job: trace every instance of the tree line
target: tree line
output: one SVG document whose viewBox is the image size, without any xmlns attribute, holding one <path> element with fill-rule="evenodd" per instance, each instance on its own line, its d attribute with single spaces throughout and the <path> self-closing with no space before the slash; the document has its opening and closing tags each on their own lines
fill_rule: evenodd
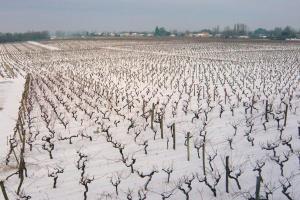
<svg viewBox="0 0 300 200">
<path fill-rule="evenodd" d="M 158 37 L 165 36 L 171 36 L 169 35 L 178 36 L 187 36 L 192 34 L 203 33 L 205 33 L 204 32 L 208 34 L 212 37 L 233 38 L 237 38 L 242 36 L 246 36 L 250 38 L 264 38 L 278 40 L 282 40 L 296 38 L 300 38 L 300 30 L 298 30 L 298 31 L 290 26 L 287 26 L 283 28 L 279 27 L 277 27 L 273 29 L 268 30 L 264 28 L 258 28 L 252 31 L 248 29 L 246 25 L 242 23 L 243 27 L 238 29 L 235 27 L 226 26 L 222 31 L 219 27 L 217 27 L 209 29 L 203 29 L 199 31 L 195 31 L 191 32 L 192 31 L 179 32 L 175 30 L 176 31 L 168 31 L 163 27 L 158 27 L 157 25 L 154 31 L 154 36 Z"/>
<path fill-rule="evenodd" d="M 142 32 L 145 36 L 151 34 L 156 37 L 173 36 L 181 37 L 188 36 L 199 33 L 206 33 L 212 37 L 233 38 L 237 38 L 242 36 L 246 36 L 250 38 L 262 38 L 278 40 L 284 40 L 289 39 L 296 38 L 300 39 L 300 30 L 297 30 L 289 26 L 283 28 L 279 27 L 269 30 L 262 28 L 258 28 L 253 31 L 247 29 L 247 25 L 241 24 L 238 25 L 243 25 L 241 30 L 241 28 L 231 27 L 227 26 L 222 30 L 218 27 L 213 28 L 209 29 L 203 29 L 199 31 L 188 31 L 182 32 L 174 30 L 172 31 L 167 30 L 165 27 L 160 27 L 156 26 L 154 32 Z M 30 31 L 32 32 L 18 33 L 0 33 L 0 43 L 11 42 L 29 41 L 44 40 L 50 39 L 50 33 L 47 31 Z M 70 33 L 61 31 L 57 31 L 54 35 L 58 38 L 73 37 L 96 37 L 100 35 L 93 32 L 78 32 Z M 121 35 L 116 33 L 114 36 L 119 36 Z"/>
<path fill-rule="evenodd" d="M 48 31 L 33 31 L 35 32 L 17 33 L 0 33 L 0 43 L 11 42 L 29 41 L 32 40 L 34 41 L 39 40 L 45 40 L 50 39 L 50 35 Z"/>
<path fill-rule="evenodd" d="M 223 32 L 220 32 L 223 36 L 228 38 L 229 37 L 243 36 L 248 36 L 251 38 L 265 38 L 278 40 L 282 40 L 296 38 L 300 38 L 300 30 L 298 31 L 297 31 L 293 28 L 289 26 L 284 27 L 286 28 L 277 27 L 273 29 L 269 30 L 268 30 L 264 28 L 258 28 L 253 31 L 246 31 L 238 32 L 233 29 L 226 27 Z"/>
</svg>

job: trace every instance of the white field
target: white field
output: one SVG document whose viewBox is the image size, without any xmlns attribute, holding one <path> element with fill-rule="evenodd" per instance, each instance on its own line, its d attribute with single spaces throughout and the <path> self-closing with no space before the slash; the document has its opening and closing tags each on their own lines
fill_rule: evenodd
<svg viewBox="0 0 300 200">
<path fill-rule="evenodd" d="M 85 188 L 84 182 L 90 181 L 87 185 L 87 199 L 147 199 L 151 200 L 166 199 L 175 200 L 182 199 L 199 200 L 220 199 L 224 200 L 255 199 L 256 180 L 260 173 L 255 168 L 261 167 L 260 199 L 280 200 L 289 199 L 296 200 L 300 198 L 300 129 L 300 43 L 242 42 L 204 42 L 176 40 L 111 40 L 73 41 L 52 41 L 45 43 L 17 43 L 0 45 L 0 108 L 0 160 L 0 180 L 3 180 L 9 199 L 47 199 L 51 200 L 84 199 Z M 17 174 L 10 176 L 18 170 L 17 162 L 13 154 L 8 155 L 10 148 L 6 141 L 9 133 L 16 155 L 20 154 L 21 142 L 18 135 L 13 130 L 23 89 L 24 77 L 30 73 L 31 79 L 24 120 L 26 133 L 25 160 L 27 174 L 22 185 L 20 195 L 16 193 L 20 180 Z M 230 173 L 228 194 L 225 189 L 226 176 L 225 165 L 225 157 L 229 155 L 229 165 Z M 173 137 L 170 126 L 175 123 L 175 151 L 173 147 Z M 151 111 L 154 105 L 154 121 L 151 129 Z M 54 177 L 49 177 L 51 173 L 57 180 L 56 188 L 53 188 Z M 167 169 L 172 170 L 168 182 Z M 119 181 L 117 189 L 112 185 Z M 64 171 L 55 175 L 58 169 Z M 81 160 L 78 154 L 85 155 Z M 190 140 L 186 139 L 189 132 Z M 190 156 L 188 160 L 188 145 Z M 0 199 L 4 198 L 0 192 Z"/>
<path fill-rule="evenodd" d="M 21 77 L 17 79 L 8 79 L 0 81 L 0 119 L 1 123 L 0 130 L 0 143 L 1 151 L 0 158 L 3 159 L 6 157 L 5 152 L 9 149 L 4 147 L 7 145 L 7 138 L 11 135 L 16 123 L 16 119 L 18 114 L 19 101 L 20 101 L 23 90 L 24 81 Z"/>
<path fill-rule="evenodd" d="M 42 44 L 38 42 L 32 41 L 28 41 L 29 44 L 44 48 L 48 50 L 59 50 L 59 48 L 48 45 Z"/>
</svg>

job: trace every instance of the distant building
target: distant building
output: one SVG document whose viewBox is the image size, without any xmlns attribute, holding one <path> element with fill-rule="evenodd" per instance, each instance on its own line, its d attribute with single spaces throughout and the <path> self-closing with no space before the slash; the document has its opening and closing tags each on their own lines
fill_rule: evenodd
<svg viewBox="0 0 300 200">
<path fill-rule="evenodd" d="M 264 39 L 268 37 L 268 36 L 261 34 L 260 33 L 259 38 L 263 38 Z"/>
<path fill-rule="evenodd" d="M 200 37 L 205 38 L 212 37 L 212 35 L 210 33 L 206 32 L 200 32 L 202 33 L 197 33 L 193 35 L 196 37 Z"/>
<path fill-rule="evenodd" d="M 147 36 L 143 33 L 133 32 L 124 32 L 120 33 L 120 36 L 123 37 L 140 37 Z"/>
<path fill-rule="evenodd" d="M 191 37 L 202 37 L 203 38 L 212 37 L 212 35 L 210 33 L 206 32 L 202 32 L 198 33 L 187 33 L 186 36 Z"/>
<path fill-rule="evenodd" d="M 212 35 L 210 33 L 206 32 L 200 32 L 196 33 L 185 33 L 185 36 L 190 37 L 202 37 L 203 38 L 212 37 Z"/>
<path fill-rule="evenodd" d="M 234 32 L 239 35 L 246 35 L 247 31 L 247 26 L 245 24 L 239 23 L 237 24 L 235 24 L 234 27 Z"/>
<path fill-rule="evenodd" d="M 238 36 L 238 38 L 243 39 L 248 39 L 250 37 L 246 35 L 240 35 L 242 36 Z"/>
</svg>

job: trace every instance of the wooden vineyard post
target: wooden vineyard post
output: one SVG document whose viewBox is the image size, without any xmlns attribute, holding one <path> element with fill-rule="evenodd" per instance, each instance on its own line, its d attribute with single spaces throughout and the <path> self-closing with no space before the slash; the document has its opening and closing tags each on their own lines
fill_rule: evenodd
<svg viewBox="0 0 300 200">
<path fill-rule="evenodd" d="M 225 168 L 226 172 L 226 193 L 229 193 L 229 172 L 230 174 L 229 167 L 229 156 L 226 156 L 226 164 Z"/>
<path fill-rule="evenodd" d="M 226 105 L 227 96 L 227 92 L 225 87 L 224 90 L 224 99 Z"/>
<path fill-rule="evenodd" d="M 187 144 L 187 160 L 190 161 L 190 141 L 191 135 L 190 137 L 190 132 L 187 132 L 186 141 L 187 139 L 186 143 L 187 141 L 186 146 Z"/>
<path fill-rule="evenodd" d="M 206 175 L 206 171 L 205 167 L 206 169 L 205 164 L 205 140 L 202 147 L 202 159 L 203 163 L 202 161 L 203 169 L 203 174 Z"/>
<path fill-rule="evenodd" d="M 176 123 L 172 124 L 171 129 L 173 141 L 173 150 L 177 149 L 176 148 L 176 139 L 175 128 L 175 124 Z"/>
<path fill-rule="evenodd" d="M 253 112 L 254 101 L 255 103 L 254 98 L 254 94 L 251 101 L 251 103 L 252 105 L 250 109 L 250 113 L 252 116 Z"/>
<path fill-rule="evenodd" d="M 215 95 L 216 91 L 216 87 L 214 87 L 213 94 L 213 101 L 215 101 L 215 99 L 216 93 Z"/>
<path fill-rule="evenodd" d="M 145 114 L 145 100 L 143 100 L 142 110 L 143 114 L 144 117 Z"/>
<path fill-rule="evenodd" d="M 268 121 L 268 100 L 266 100 L 265 113 L 265 119 L 267 123 Z"/>
<path fill-rule="evenodd" d="M 161 135 L 161 139 L 165 138 L 164 137 L 163 128 L 163 115 L 161 115 L 160 118 L 160 123 Z"/>
<path fill-rule="evenodd" d="M 285 115 L 284 120 L 284 127 L 286 127 L 287 119 L 288 108 L 288 104 L 285 104 L 286 106 L 284 114 Z"/>
<path fill-rule="evenodd" d="M 4 182 L 2 181 L 0 181 L 0 187 L 2 191 L 2 193 L 4 197 L 5 200 L 9 200 L 5 189 Z"/>
<path fill-rule="evenodd" d="M 259 176 L 256 178 L 256 189 L 255 196 L 255 200 L 260 200 L 260 184 L 261 180 Z"/>
<path fill-rule="evenodd" d="M 153 130 L 154 114 L 154 111 L 155 107 L 154 103 L 152 103 L 151 116 L 151 129 Z"/>
</svg>

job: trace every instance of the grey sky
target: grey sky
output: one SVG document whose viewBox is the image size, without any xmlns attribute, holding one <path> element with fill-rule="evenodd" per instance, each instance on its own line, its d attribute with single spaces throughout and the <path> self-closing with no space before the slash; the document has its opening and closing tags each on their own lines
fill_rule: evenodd
<svg viewBox="0 0 300 200">
<path fill-rule="evenodd" d="M 205 28 L 210 28 L 218 25 L 222 28 L 227 25 L 231 26 L 235 23 L 239 22 L 247 24 L 252 29 L 259 27 L 273 28 L 276 26 L 281 26 L 290 25 L 298 29 L 300 28 L 300 0 L 0 0 L 0 32 L 38 30 L 48 30 L 52 31 L 59 30 L 71 31 L 76 30 L 101 31 L 112 31 L 133 30 L 138 31 L 149 30 L 153 30 L 156 25 L 164 26 L 168 29 L 187 30 L 199 30 Z"/>
</svg>

